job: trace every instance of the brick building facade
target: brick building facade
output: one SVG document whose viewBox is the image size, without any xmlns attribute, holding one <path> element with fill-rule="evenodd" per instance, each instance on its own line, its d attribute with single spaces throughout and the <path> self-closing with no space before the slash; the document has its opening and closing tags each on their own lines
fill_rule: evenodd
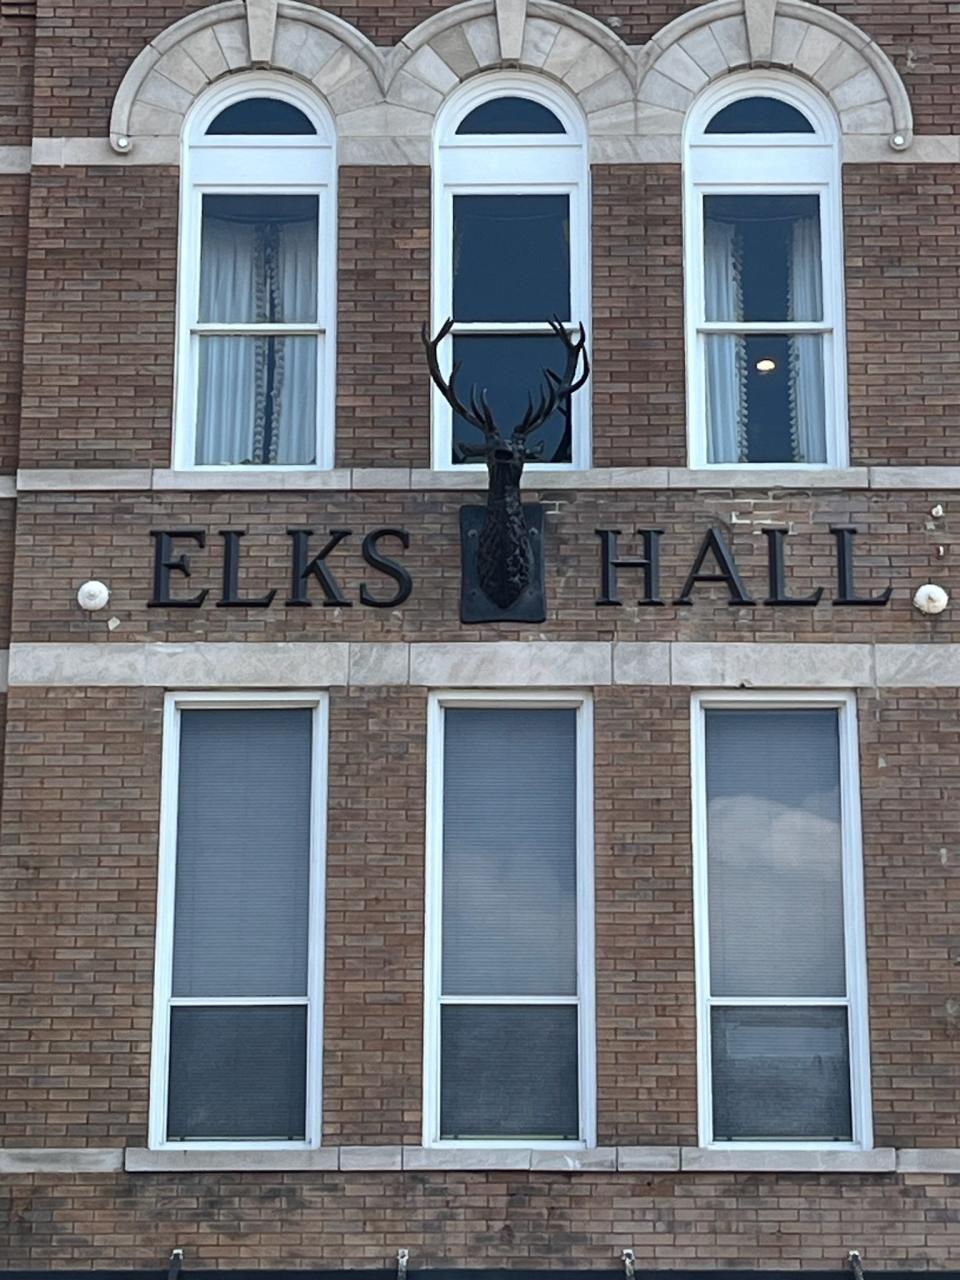
<svg viewBox="0 0 960 1280">
<path fill-rule="evenodd" d="M 0 0 L 0 309 L 0 645 L 5 652 L 0 840 L 1 1274 L 162 1274 L 179 1248 L 185 1277 L 197 1271 L 392 1272 L 403 1249 L 411 1269 L 624 1272 L 626 1249 L 640 1273 L 806 1270 L 840 1276 L 857 1250 L 869 1272 L 951 1271 L 960 1221 L 959 924 L 953 896 L 960 849 L 960 635 L 954 605 L 926 614 L 913 601 L 924 583 L 953 590 L 960 471 L 951 444 L 960 397 L 959 20 L 946 0 L 710 0 L 705 4 L 608 0 L 162 0 Z M 460 508 L 482 503 L 487 476 L 456 453 L 468 436 L 430 385 L 419 332 L 453 314 L 458 357 L 493 380 L 540 376 L 521 343 L 542 341 L 554 298 L 561 321 L 586 328 L 592 378 L 544 429 L 547 461 L 528 463 L 523 492 L 544 508 L 545 618 L 462 620 Z M 110 588 L 106 608 L 83 609 L 76 594 L 90 580 Z"/>
</svg>

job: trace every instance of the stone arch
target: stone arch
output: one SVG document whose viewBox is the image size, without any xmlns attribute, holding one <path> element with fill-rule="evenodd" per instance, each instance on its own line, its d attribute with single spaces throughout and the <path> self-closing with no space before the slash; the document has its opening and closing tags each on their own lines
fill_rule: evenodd
<svg viewBox="0 0 960 1280">
<path fill-rule="evenodd" d="M 641 52 L 638 62 L 638 126 L 640 133 L 676 135 L 682 132 L 684 117 L 695 97 L 707 84 L 730 71 L 753 67 L 780 67 L 805 77 L 820 89 L 835 109 L 843 135 L 885 136 L 893 149 L 904 150 L 913 140 L 912 108 L 901 78 L 887 55 L 863 32 L 847 20 L 806 0 L 712 0 L 666 25 Z"/>
<path fill-rule="evenodd" d="M 387 93 L 389 103 L 408 103 L 415 94 L 432 117 L 448 93 L 471 76 L 495 69 L 524 70 L 546 75 L 562 83 L 577 99 L 587 120 L 590 134 L 633 132 L 635 124 L 635 65 L 630 51 L 613 31 L 595 18 L 554 0 L 469 0 L 437 12 L 413 29 L 388 56 Z"/>
<path fill-rule="evenodd" d="M 115 97 L 110 120 L 110 143 L 120 153 L 132 152 L 139 138 L 179 138 L 186 115 L 196 98 L 213 82 L 235 71 L 266 67 L 292 75 L 310 84 L 322 95 L 336 116 L 383 101 L 383 56 L 354 26 L 319 9 L 291 0 L 223 0 L 173 23 L 148 44 L 129 67 Z"/>
</svg>

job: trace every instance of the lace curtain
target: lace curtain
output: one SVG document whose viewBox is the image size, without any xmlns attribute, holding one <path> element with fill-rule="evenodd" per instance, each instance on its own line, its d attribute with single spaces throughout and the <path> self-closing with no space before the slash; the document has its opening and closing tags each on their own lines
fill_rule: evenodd
<svg viewBox="0 0 960 1280">
<path fill-rule="evenodd" d="M 315 460 L 317 338 L 313 336 L 281 336 L 201 335 L 197 446 L 196 461 L 200 464 L 309 464 Z M 317 229 L 315 219 L 291 221 L 247 219 L 204 215 L 199 315 L 202 322 L 225 324 L 316 322 L 317 309 Z"/>
</svg>

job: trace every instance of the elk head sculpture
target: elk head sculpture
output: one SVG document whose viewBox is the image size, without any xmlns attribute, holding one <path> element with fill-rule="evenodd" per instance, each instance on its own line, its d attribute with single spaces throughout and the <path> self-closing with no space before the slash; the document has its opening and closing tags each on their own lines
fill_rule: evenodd
<svg viewBox="0 0 960 1280">
<path fill-rule="evenodd" d="M 583 325 L 574 338 L 556 317 L 549 324 L 566 349 L 566 363 L 562 376 L 546 368 L 536 404 L 530 391 L 525 414 L 508 435 L 497 425 L 485 390 L 472 386 L 465 402 L 455 387 L 461 364 L 454 363 L 449 378 L 443 377 L 438 354 L 440 345 L 453 329 L 453 319 L 448 320 L 432 339 L 425 324 L 421 332 L 432 380 L 454 412 L 482 434 L 484 441 L 460 446 L 463 459 L 482 459 L 488 468 L 489 482 L 487 499 L 477 536 L 476 575 L 479 588 L 498 611 L 509 610 L 543 572 L 533 545 L 538 530 L 531 525 L 520 497 L 520 483 L 525 462 L 541 458 L 544 445 L 530 446 L 529 439 L 589 378 L 590 368 Z M 462 512 L 460 529 L 467 531 Z M 542 528 L 542 508 L 537 526 Z"/>
</svg>

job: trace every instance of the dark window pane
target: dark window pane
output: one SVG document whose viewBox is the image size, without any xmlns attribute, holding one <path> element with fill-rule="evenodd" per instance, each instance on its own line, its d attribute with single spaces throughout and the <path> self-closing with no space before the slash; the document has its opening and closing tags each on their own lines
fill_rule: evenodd
<svg viewBox="0 0 960 1280">
<path fill-rule="evenodd" d="M 317 323 L 318 293 L 318 227 L 319 205 L 317 196 L 211 195 L 203 195 L 199 313 L 200 323 Z"/>
<path fill-rule="evenodd" d="M 712 1025 L 714 1138 L 718 1140 L 852 1140 L 847 1020 L 845 1008 L 738 1009 L 713 1008 Z"/>
<path fill-rule="evenodd" d="M 826 458 L 823 340 L 822 335 L 800 335 L 793 337 L 773 334 L 744 336 L 710 335 L 706 337 L 709 462 L 789 463 L 824 463 Z"/>
<path fill-rule="evenodd" d="M 441 1137 L 447 1139 L 472 1138 L 575 1139 L 579 1138 L 577 1012 L 575 1007 L 446 1006 L 441 1008 Z"/>
<path fill-rule="evenodd" d="M 790 322 L 823 320 L 823 310 L 819 198 L 814 195 L 776 195 L 722 196 L 704 196 L 705 279 L 705 317 L 707 321 Z"/>
<path fill-rule="evenodd" d="M 799 110 L 781 100 L 769 97 L 756 96 L 741 99 L 722 109 L 712 117 L 705 130 L 705 134 L 809 134 L 814 133 L 813 125 Z"/>
<path fill-rule="evenodd" d="M 306 708 L 266 709 L 185 709 L 181 714 L 180 767 L 173 984 L 174 996 L 301 996 L 306 994 L 310 825 L 312 711 Z"/>
<path fill-rule="evenodd" d="M 444 746 L 443 888 L 443 994 L 573 996 L 577 991 L 576 938 L 576 713 L 573 709 L 451 708 L 445 711 Z"/>
<path fill-rule="evenodd" d="M 303 1140 L 305 1136 L 306 1007 L 175 1007 L 171 1009 L 169 1089 L 167 1135 L 169 1141 L 221 1139 L 274 1140 Z"/>
<path fill-rule="evenodd" d="M 565 128 L 555 114 L 543 105 L 529 99 L 520 97 L 502 97 L 487 101 L 467 114 L 456 130 L 457 135 L 502 134 L 565 134 Z"/>
<path fill-rule="evenodd" d="M 716 996 L 824 997 L 845 995 L 842 850 L 838 713 L 835 709 L 755 710 L 710 709 L 706 713 L 706 767 L 711 995 Z"/>
<path fill-rule="evenodd" d="M 315 135 L 317 130 L 307 116 L 300 110 L 287 102 L 270 98 L 250 98 L 233 104 L 220 112 L 207 129 L 207 135 Z"/>
<path fill-rule="evenodd" d="M 456 383 L 462 399 L 466 398 L 472 385 L 485 389 L 498 424 L 507 438 L 522 418 L 527 406 L 528 393 L 537 402 L 541 389 L 546 386 L 543 369 L 551 369 L 561 376 L 566 366 L 566 352 L 562 343 L 551 335 L 512 335 L 504 336 L 460 335 L 454 338 L 454 360 L 463 363 Z M 558 409 L 543 426 L 529 437 L 531 447 L 541 443 L 544 447 L 540 462 L 571 462 L 571 418 L 569 397 L 565 406 Z M 453 462 L 464 461 L 458 450 L 458 445 L 482 443 L 482 433 L 455 414 L 453 425 Z"/>
<path fill-rule="evenodd" d="M 498 322 L 545 321 L 555 316 L 565 320 L 570 318 L 569 196 L 563 195 L 455 195 L 454 200 L 453 303 L 455 320 L 462 322 L 494 321 Z"/>
</svg>

